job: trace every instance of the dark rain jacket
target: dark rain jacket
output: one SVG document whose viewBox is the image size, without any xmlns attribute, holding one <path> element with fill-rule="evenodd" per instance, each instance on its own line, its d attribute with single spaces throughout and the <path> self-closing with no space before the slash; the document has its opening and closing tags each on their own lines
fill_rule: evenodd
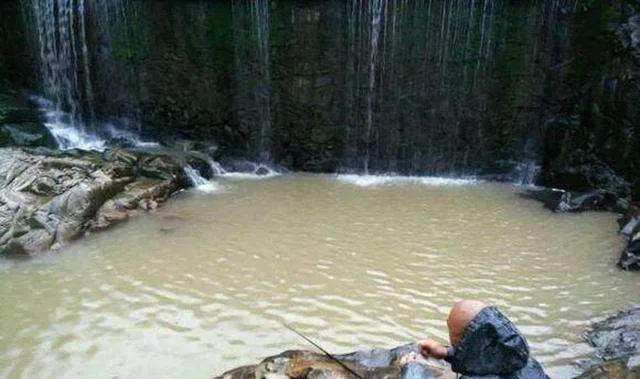
<svg viewBox="0 0 640 379">
<path fill-rule="evenodd" d="M 463 337 L 459 345 L 450 349 L 446 359 L 451 365 L 454 372 L 461 374 L 463 379 L 549 379 L 538 362 L 529 355 L 529 347 L 524 337 L 506 317 L 494 307 L 490 306 L 482 310 L 470 323 L 465 330 Z"/>
</svg>

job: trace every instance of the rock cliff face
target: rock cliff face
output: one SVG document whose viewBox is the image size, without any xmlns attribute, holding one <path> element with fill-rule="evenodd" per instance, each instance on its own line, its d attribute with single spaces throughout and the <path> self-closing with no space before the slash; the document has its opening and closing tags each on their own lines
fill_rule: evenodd
<svg viewBox="0 0 640 379">
<path fill-rule="evenodd" d="M 102 230 L 137 213 L 155 209 L 177 191 L 189 185 L 184 176 L 182 166 L 175 157 L 165 154 L 139 152 L 116 149 L 102 153 L 92 152 L 77 152 L 61 153 L 45 149 L 25 150 L 14 148 L 0 149 L 0 255 L 24 255 L 44 251 L 77 238 L 89 231 Z"/>
</svg>

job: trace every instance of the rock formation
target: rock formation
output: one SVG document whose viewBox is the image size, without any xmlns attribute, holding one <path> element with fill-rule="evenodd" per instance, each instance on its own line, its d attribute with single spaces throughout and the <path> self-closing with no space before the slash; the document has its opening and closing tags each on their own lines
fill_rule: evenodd
<svg viewBox="0 0 640 379">
<path fill-rule="evenodd" d="M 102 153 L 73 151 L 62 153 L 45 149 L 26 150 L 15 148 L 0 149 L 0 254 L 16 256 L 45 251 L 77 238 L 89 231 L 103 230 L 137 213 L 155 209 L 177 191 L 189 185 L 178 158 L 168 154 L 116 149 Z"/>
<path fill-rule="evenodd" d="M 241 367 L 222 374 L 214 379 L 257 379 L 278 378 L 285 379 L 289 378 L 304 379 L 327 379 L 331 378 L 350 379 L 356 377 L 339 364 L 324 355 L 308 351 L 292 350 L 265 359 L 258 364 Z M 400 377 L 401 371 L 400 359 L 411 352 L 418 353 L 417 345 L 405 345 L 392 349 L 379 349 L 359 351 L 348 354 L 336 356 L 340 361 L 360 376 L 370 379 L 391 379 Z M 419 363 L 424 365 L 435 378 L 454 378 L 453 373 L 444 365 L 434 360 L 419 358 Z"/>
<path fill-rule="evenodd" d="M 594 324 L 585 336 L 587 341 L 596 348 L 598 357 L 592 363 L 592 367 L 578 378 L 583 379 L 623 379 L 640 378 L 640 308 L 633 308 Z"/>
</svg>

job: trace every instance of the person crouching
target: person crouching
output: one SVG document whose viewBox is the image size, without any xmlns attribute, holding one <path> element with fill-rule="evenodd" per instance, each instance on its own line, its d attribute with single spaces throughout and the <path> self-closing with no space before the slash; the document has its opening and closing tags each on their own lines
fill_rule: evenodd
<svg viewBox="0 0 640 379">
<path fill-rule="evenodd" d="M 454 304 L 451 310 L 447 321 L 449 332 L 451 347 L 445 347 L 433 340 L 426 340 L 419 342 L 420 351 L 423 356 L 438 359 L 443 359 L 450 363 L 453 371 L 462 375 L 462 379 L 549 379 L 542 367 L 535 359 L 530 356 L 529 349 L 526 339 L 507 317 L 502 314 L 497 308 L 478 301 L 465 300 Z"/>
</svg>

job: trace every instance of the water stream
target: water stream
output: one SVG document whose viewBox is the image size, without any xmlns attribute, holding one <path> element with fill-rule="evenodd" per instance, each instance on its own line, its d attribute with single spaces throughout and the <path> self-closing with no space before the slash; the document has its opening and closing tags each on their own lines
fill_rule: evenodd
<svg viewBox="0 0 640 379">
<path fill-rule="evenodd" d="M 219 185 L 213 180 L 209 180 L 201 176 L 200 172 L 191 166 L 187 164 L 183 169 L 186 175 L 195 189 L 207 193 L 213 193 L 219 191 L 220 189 Z"/>
<path fill-rule="evenodd" d="M 291 348 L 310 348 L 280 325 L 286 321 L 319 340 L 332 351 L 345 352 L 364 347 L 387 347 L 426 337 L 446 340 L 445 317 L 451 303 L 462 298 L 478 298 L 497 303 L 528 336 L 533 351 L 554 378 L 565 379 L 576 373 L 570 364 L 591 353 L 581 341 L 582 330 L 591 322 L 634 303 L 640 284 L 633 275 L 615 270 L 614 263 L 618 244 L 615 217 L 608 213 L 558 215 L 545 210 L 539 203 L 520 197 L 515 186 L 443 178 L 405 177 L 282 175 L 261 180 L 222 176 L 215 180 L 223 191 L 210 194 L 195 190 L 184 192 L 152 215 L 137 218 L 110 232 L 94 235 L 57 253 L 28 261 L 0 261 L 0 378 L 204 378 Z"/>
</svg>

